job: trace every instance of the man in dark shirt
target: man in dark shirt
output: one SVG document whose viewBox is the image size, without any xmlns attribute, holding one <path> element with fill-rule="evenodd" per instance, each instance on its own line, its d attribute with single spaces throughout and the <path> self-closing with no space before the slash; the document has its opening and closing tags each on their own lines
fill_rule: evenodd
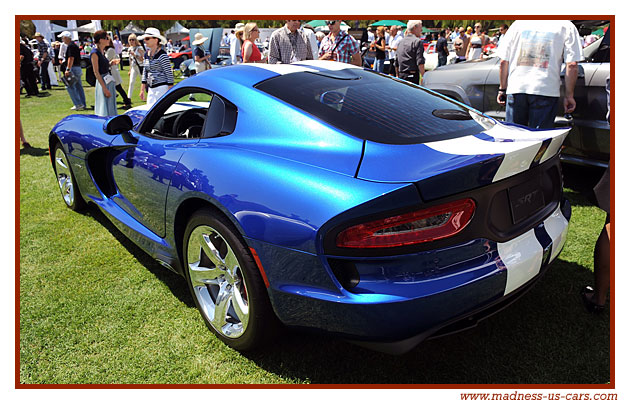
<svg viewBox="0 0 630 404">
<path fill-rule="evenodd" d="M 46 43 L 42 34 L 38 32 L 35 35 L 39 52 L 38 61 L 38 65 L 40 69 L 41 86 L 42 91 L 47 89 L 51 89 L 51 84 L 49 75 L 48 70 L 48 66 L 51 60 L 49 52 L 49 45 Z"/>
<path fill-rule="evenodd" d="M 67 65 L 64 75 L 65 77 L 65 82 L 67 86 L 67 90 L 74 105 L 71 110 L 79 111 L 84 110 L 86 105 L 85 96 L 81 81 L 82 75 L 81 60 L 81 56 L 79 48 L 71 39 L 72 34 L 68 31 L 64 31 L 59 36 L 67 46 L 65 54 Z"/>
<path fill-rule="evenodd" d="M 37 87 L 37 83 L 35 74 L 34 69 L 33 60 L 34 62 L 33 54 L 28 46 L 20 39 L 20 75 L 27 93 L 27 97 L 30 96 L 35 96 L 39 95 L 39 91 Z"/>
<path fill-rule="evenodd" d="M 449 54 L 448 50 L 448 46 L 446 38 L 446 34 L 445 29 L 439 32 L 439 37 L 436 44 L 436 48 L 438 55 L 438 63 L 437 67 L 443 66 L 447 64 L 448 54 Z"/>
<path fill-rule="evenodd" d="M 419 39 L 422 32 L 422 20 L 410 20 L 407 25 L 407 31 L 404 38 L 400 42 L 397 49 L 397 56 L 399 67 L 399 78 L 409 81 L 416 84 L 420 84 L 425 71 L 424 65 L 425 63 L 423 42 Z"/>
</svg>

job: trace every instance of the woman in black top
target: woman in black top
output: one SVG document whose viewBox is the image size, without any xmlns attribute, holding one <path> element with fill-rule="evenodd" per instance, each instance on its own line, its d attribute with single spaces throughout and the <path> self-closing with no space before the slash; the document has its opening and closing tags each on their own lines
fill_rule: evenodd
<svg viewBox="0 0 630 404">
<path fill-rule="evenodd" d="M 101 116 L 110 116 L 117 115 L 115 96 L 115 81 L 110 71 L 110 63 L 104 54 L 105 47 L 109 45 L 109 38 L 107 32 L 102 29 L 94 33 L 94 46 L 91 52 L 90 57 L 94 74 L 96 79 L 95 98 L 95 114 Z"/>
<path fill-rule="evenodd" d="M 385 26 L 379 26 L 376 31 L 375 38 L 371 45 L 374 51 L 375 49 L 375 59 L 373 69 L 375 71 L 382 73 L 384 72 L 385 54 L 386 47 L 385 32 Z"/>
</svg>

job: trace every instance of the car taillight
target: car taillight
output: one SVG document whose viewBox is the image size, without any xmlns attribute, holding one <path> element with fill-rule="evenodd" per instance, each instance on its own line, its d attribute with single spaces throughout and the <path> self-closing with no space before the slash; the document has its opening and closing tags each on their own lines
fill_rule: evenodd
<svg viewBox="0 0 630 404">
<path fill-rule="evenodd" d="M 475 210 L 475 202 L 471 199 L 464 199 L 416 211 L 352 226 L 344 230 L 337 235 L 336 242 L 337 247 L 346 248 L 378 248 L 397 247 L 427 242 L 452 236 L 458 233 L 468 225 Z"/>
</svg>

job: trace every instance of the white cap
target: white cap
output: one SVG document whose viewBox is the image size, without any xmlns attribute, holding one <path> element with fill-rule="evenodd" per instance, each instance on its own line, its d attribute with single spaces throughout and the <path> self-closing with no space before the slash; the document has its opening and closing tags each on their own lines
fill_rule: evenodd
<svg viewBox="0 0 630 404">
<path fill-rule="evenodd" d="M 68 31 L 63 31 L 62 33 L 58 35 L 58 38 L 69 37 L 67 38 L 72 38 L 72 34 Z"/>
</svg>

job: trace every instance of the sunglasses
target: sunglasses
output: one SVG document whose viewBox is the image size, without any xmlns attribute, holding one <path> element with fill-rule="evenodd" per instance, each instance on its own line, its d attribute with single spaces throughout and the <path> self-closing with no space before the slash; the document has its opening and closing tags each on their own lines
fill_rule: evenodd
<svg viewBox="0 0 630 404">
<path fill-rule="evenodd" d="M 144 39 L 145 41 L 151 39 L 157 39 L 154 37 L 145 37 Z"/>
<path fill-rule="evenodd" d="M 326 23 L 328 25 L 332 25 L 336 24 L 337 20 L 327 20 Z"/>
<path fill-rule="evenodd" d="M 254 32 L 258 32 L 259 30 L 260 29 L 255 28 L 250 31 Z"/>
</svg>

